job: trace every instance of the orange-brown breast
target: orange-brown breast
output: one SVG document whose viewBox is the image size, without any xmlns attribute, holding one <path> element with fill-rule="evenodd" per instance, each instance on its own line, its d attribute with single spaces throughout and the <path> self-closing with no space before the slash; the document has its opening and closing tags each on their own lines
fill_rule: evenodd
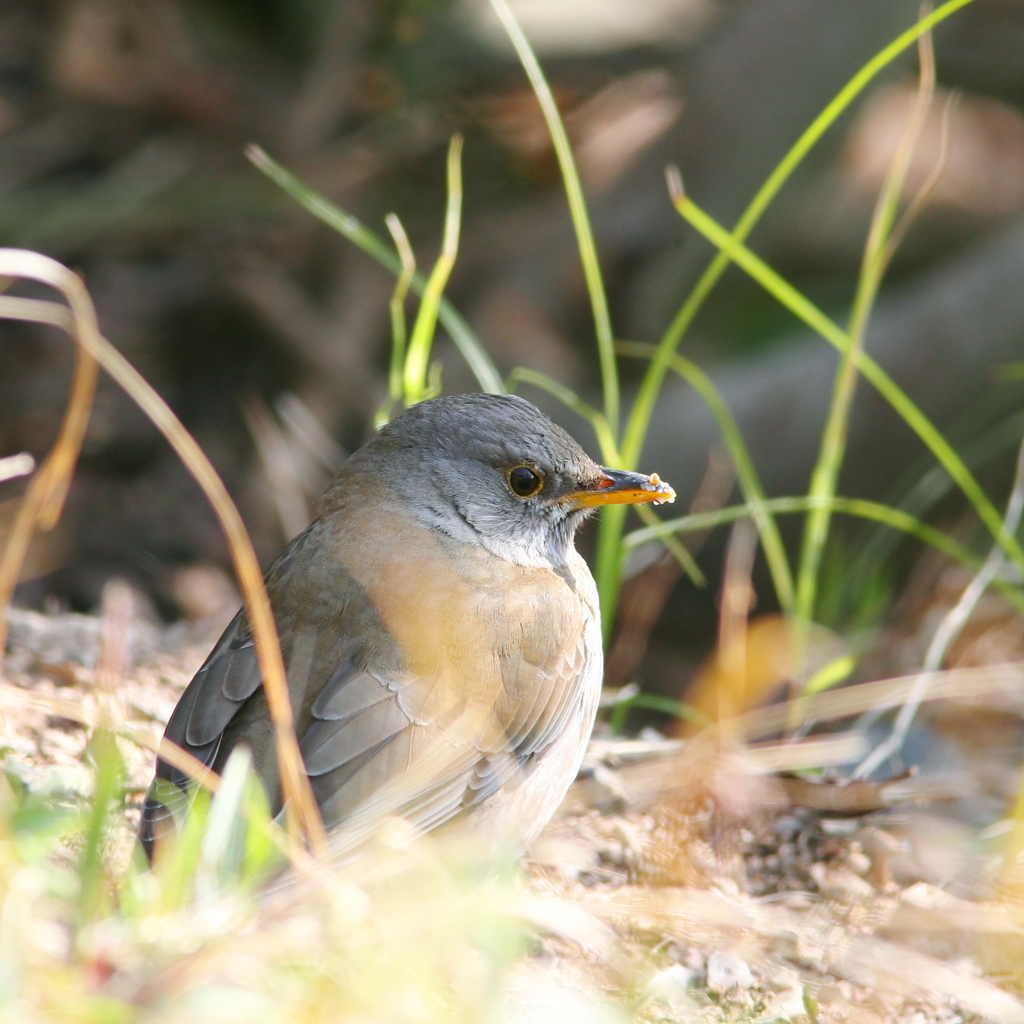
<svg viewBox="0 0 1024 1024">
<path fill-rule="evenodd" d="M 452 543 L 398 511 L 378 508 L 347 515 L 344 531 L 339 532 L 336 555 L 370 597 L 402 654 L 410 680 L 408 706 L 418 722 L 439 724 L 454 742 L 471 741 L 484 751 L 504 750 L 522 725 L 522 708 L 535 702 L 537 686 L 557 690 L 577 684 L 573 669 L 583 643 L 586 617 L 593 614 L 592 580 L 578 555 L 564 572 L 514 565 L 477 546 Z M 547 693 L 544 702 L 556 706 L 560 692 Z"/>
</svg>

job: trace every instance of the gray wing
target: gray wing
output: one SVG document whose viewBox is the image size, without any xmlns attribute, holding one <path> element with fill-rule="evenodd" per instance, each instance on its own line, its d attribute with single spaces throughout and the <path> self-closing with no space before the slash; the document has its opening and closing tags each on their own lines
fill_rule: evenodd
<svg viewBox="0 0 1024 1024">
<path fill-rule="evenodd" d="M 187 687 L 174 710 L 165 731 L 165 737 L 211 768 L 220 767 L 226 729 L 246 700 L 261 687 L 262 680 L 253 643 L 239 611 L 207 660 Z M 174 819 L 184 813 L 191 799 L 189 776 L 162 758 L 158 758 L 155 778 L 144 801 L 140 826 L 140 837 L 147 853 L 151 858 L 155 842 L 174 829 Z"/>
<path fill-rule="evenodd" d="M 241 740 L 251 741 L 252 737 L 232 733 L 232 726 L 245 716 L 239 713 L 262 700 L 262 677 L 253 640 L 243 611 L 239 611 L 182 695 L 168 722 L 164 736 L 208 767 L 220 771 L 235 743 Z M 158 758 L 154 780 L 143 803 L 139 834 L 146 853 L 151 859 L 156 841 L 175 829 L 175 820 L 187 811 L 192 794 L 189 776 L 162 758 Z M 267 574 L 268 587 L 279 583 L 306 560 L 312 548 L 312 527 L 298 536 L 276 561 Z M 261 750 L 253 749 L 259 771 Z M 280 622 L 281 609 L 274 608 Z"/>
<path fill-rule="evenodd" d="M 419 831 L 428 831 L 488 799 L 519 773 L 528 773 L 568 728 L 578 728 L 587 713 L 587 685 L 594 652 L 588 649 L 588 636 L 579 633 L 558 644 L 559 650 L 538 652 L 537 664 L 519 647 L 502 659 L 503 686 L 492 711 L 499 723 L 498 742 L 483 744 L 456 739 L 441 725 L 417 717 L 418 688 L 348 661 L 339 667 L 312 706 L 313 721 L 301 739 L 301 748 L 312 785 L 327 826 L 349 821 L 357 812 L 364 824 L 388 814 L 407 818 Z"/>
</svg>

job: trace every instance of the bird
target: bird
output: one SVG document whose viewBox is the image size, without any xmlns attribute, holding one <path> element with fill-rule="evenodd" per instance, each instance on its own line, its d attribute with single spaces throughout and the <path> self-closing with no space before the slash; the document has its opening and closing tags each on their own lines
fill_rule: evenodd
<svg viewBox="0 0 1024 1024">
<path fill-rule="evenodd" d="M 317 515 L 267 570 L 265 582 L 278 629 L 304 769 L 329 834 L 375 806 L 407 821 L 417 834 L 453 830 L 519 856 L 551 818 L 579 770 L 595 720 L 603 678 L 602 629 L 595 581 L 573 541 L 580 524 L 602 505 L 673 501 L 675 491 L 656 476 L 598 466 L 572 437 L 526 400 L 517 396 L 476 393 L 429 399 L 406 409 L 347 459 L 321 498 Z M 184 691 L 167 724 L 164 737 L 219 773 L 236 746 L 246 745 L 276 815 L 283 814 L 273 729 L 250 625 L 242 608 Z M 158 757 L 154 781 L 143 804 L 139 836 L 149 859 L 186 813 L 194 787 L 185 773 Z"/>
</svg>

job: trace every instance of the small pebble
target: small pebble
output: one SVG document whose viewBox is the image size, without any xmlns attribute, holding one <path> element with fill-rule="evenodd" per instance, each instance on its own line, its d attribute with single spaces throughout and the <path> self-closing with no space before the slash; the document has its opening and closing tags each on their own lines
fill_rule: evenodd
<svg viewBox="0 0 1024 1024">
<path fill-rule="evenodd" d="M 648 998 L 673 1011 L 682 1010 L 693 1003 L 693 991 L 696 987 L 698 972 L 681 964 L 674 964 L 656 974 L 647 983 L 645 991 Z"/>
<path fill-rule="evenodd" d="M 776 820 L 774 824 L 774 829 L 778 837 L 784 841 L 793 839 L 804 829 L 804 824 L 798 817 L 791 815 L 781 815 Z"/>
<path fill-rule="evenodd" d="M 747 990 L 753 987 L 755 983 L 752 971 L 748 963 L 734 954 L 726 952 L 714 952 L 708 957 L 706 973 L 707 977 L 706 986 L 709 991 L 720 995 L 735 989 Z"/>
</svg>

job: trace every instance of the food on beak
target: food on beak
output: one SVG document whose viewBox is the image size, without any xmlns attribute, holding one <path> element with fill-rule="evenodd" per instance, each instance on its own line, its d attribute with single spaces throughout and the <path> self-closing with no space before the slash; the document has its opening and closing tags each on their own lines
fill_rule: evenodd
<svg viewBox="0 0 1024 1024">
<path fill-rule="evenodd" d="M 602 467 L 602 478 L 593 486 L 572 493 L 565 499 L 575 503 L 577 507 L 600 507 L 605 505 L 674 502 L 676 495 L 674 489 L 662 481 L 656 473 L 648 475 L 639 473 Z"/>
</svg>

